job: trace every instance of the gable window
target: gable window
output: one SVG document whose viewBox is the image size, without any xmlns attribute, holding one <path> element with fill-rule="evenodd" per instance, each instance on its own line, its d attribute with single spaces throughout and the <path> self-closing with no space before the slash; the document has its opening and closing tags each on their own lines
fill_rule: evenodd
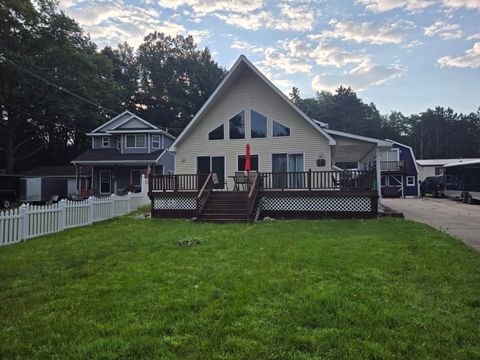
<svg viewBox="0 0 480 360">
<path fill-rule="evenodd" d="M 229 138 L 232 139 L 244 139 L 245 137 L 245 111 L 241 111 L 241 112 L 229 120 Z"/>
<path fill-rule="evenodd" d="M 108 137 L 102 137 L 102 147 L 110 147 L 110 138 Z"/>
<path fill-rule="evenodd" d="M 251 155 L 250 159 L 251 167 L 251 171 L 259 171 L 259 166 L 258 155 Z M 245 171 L 245 167 L 246 159 L 245 155 L 240 155 L 238 156 L 238 160 L 237 167 L 238 171 Z"/>
<path fill-rule="evenodd" d="M 415 177 L 413 176 L 407 176 L 406 179 L 407 186 L 415 186 Z"/>
<path fill-rule="evenodd" d="M 160 135 L 152 135 L 152 148 L 154 148 L 159 149 L 160 147 Z"/>
<path fill-rule="evenodd" d="M 209 140 L 223 140 L 224 138 L 224 124 L 222 124 L 210 132 L 208 136 Z"/>
<path fill-rule="evenodd" d="M 290 128 L 283 125 L 276 121 L 273 121 L 273 137 L 279 137 L 290 136 Z"/>
<path fill-rule="evenodd" d="M 146 141 L 145 139 L 145 135 L 143 134 L 137 134 L 133 135 L 126 135 L 126 148 L 145 148 Z"/>
<path fill-rule="evenodd" d="M 263 138 L 267 136 L 267 118 L 263 115 L 253 110 L 251 110 L 251 138 Z"/>
</svg>

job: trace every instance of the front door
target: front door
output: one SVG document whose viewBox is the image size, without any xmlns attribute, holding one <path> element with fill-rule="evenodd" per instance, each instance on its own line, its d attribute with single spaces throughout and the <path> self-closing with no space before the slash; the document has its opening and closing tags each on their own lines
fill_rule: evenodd
<svg viewBox="0 0 480 360">
<path fill-rule="evenodd" d="M 103 194 L 111 193 L 111 171 L 109 170 L 100 170 L 99 175 L 100 187 L 99 185 L 100 191 L 100 193 L 105 193 Z"/>
</svg>

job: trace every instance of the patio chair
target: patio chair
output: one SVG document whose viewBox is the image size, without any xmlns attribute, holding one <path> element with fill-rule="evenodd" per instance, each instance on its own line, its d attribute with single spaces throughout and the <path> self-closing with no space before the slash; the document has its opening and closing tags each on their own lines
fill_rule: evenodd
<svg viewBox="0 0 480 360">
<path fill-rule="evenodd" d="M 248 184 L 248 178 L 244 171 L 237 171 L 239 172 L 235 172 L 234 183 L 234 190 L 239 191 L 240 189 L 240 184 L 242 187 L 244 191 L 245 189 Z"/>
<path fill-rule="evenodd" d="M 212 173 L 212 177 L 213 187 L 215 189 L 222 189 L 224 184 L 219 181 L 219 179 L 217 173 Z M 228 185 L 225 184 L 226 186 L 227 191 L 228 189 Z"/>
</svg>

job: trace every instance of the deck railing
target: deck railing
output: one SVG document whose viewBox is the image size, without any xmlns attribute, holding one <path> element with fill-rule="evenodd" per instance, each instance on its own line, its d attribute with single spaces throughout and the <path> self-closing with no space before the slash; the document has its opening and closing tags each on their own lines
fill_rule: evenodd
<svg viewBox="0 0 480 360">
<path fill-rule="evenodd" d="M 399 160 L 401 161 L 381 161 L 380 164 L 381 171 L 390 172 L 402 172 L 406 170 L 406 165 L 404 160 Z"/>
<path fill-rule="evenodd" d="M 247 219 L 250 218 L 252 212 L 254 207 L 258 192 L 261 184 L 260 181 L 260 175 L 257 173 L 253 173 L 252 182 L 247 198 L 246 208 L 245 212 L 245 216 Z"/>
<path fill-rule="evenodd" d="M 376 176 L 374 170 L 337 171 L 310 171 L 300 172 L 266 172 L 258 173 L 259 190 L 346 190 L 374 190 Z M 176 174 L 174 175 L 167 175 L 151 176 L 150 181 L 150 188 L 152 192 L 167 191 L 200 191 L 210 174 Z M 217 188 L 214 184 L 213 188 Z"/>
<path fill-rule="evenodd" d="M 197 218 L 199 217 L 205 206 L 213 187 L 214 186 L 212 173 L 210 173 L 207 177 L 207 178 L 197 196 L 196 200 L 196 204 Z"/>
<path fill-rule="evenodd" d="M 293 190 L 302 189 L 311 191 L 312 190 L 373 190 L 375 181 L 375 172 L 367 170 L 360 170 L 358 171 L 317 171 L 295 172 L 278 172 L 260 173 L 262 186 L 263 190 Z"/>
</svg>

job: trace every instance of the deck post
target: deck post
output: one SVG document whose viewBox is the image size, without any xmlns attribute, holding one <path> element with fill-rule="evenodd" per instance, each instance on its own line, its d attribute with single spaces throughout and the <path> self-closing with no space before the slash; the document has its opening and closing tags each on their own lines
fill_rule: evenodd
<svg viewBox="0 0 480 360">
<path fill-rule="evenodd" d="M 312 182 L 311 184 L 312 176 L 312 171 L 313 170 L 309 169 L 308 174 L 308 190 L 311 191 L 312 187 Z"/>
<path fill-rule="evenodd" d="M 76 193 L 78 196 L 81 192 L 80 185 L 80 169 L 78 165 L 76 164 L 75 163 L 76 175 Z"/>
<path fill-rule="evenodd" d="M 376 171 L 376 182 L 377 184 L 378 200 L 380 206 L 381 194 L 381 172 L 380 153 L 378 147 L 376 147 L 376 154 L 375 161 L 376 167 L 375 165 Z"/>
</svg>

